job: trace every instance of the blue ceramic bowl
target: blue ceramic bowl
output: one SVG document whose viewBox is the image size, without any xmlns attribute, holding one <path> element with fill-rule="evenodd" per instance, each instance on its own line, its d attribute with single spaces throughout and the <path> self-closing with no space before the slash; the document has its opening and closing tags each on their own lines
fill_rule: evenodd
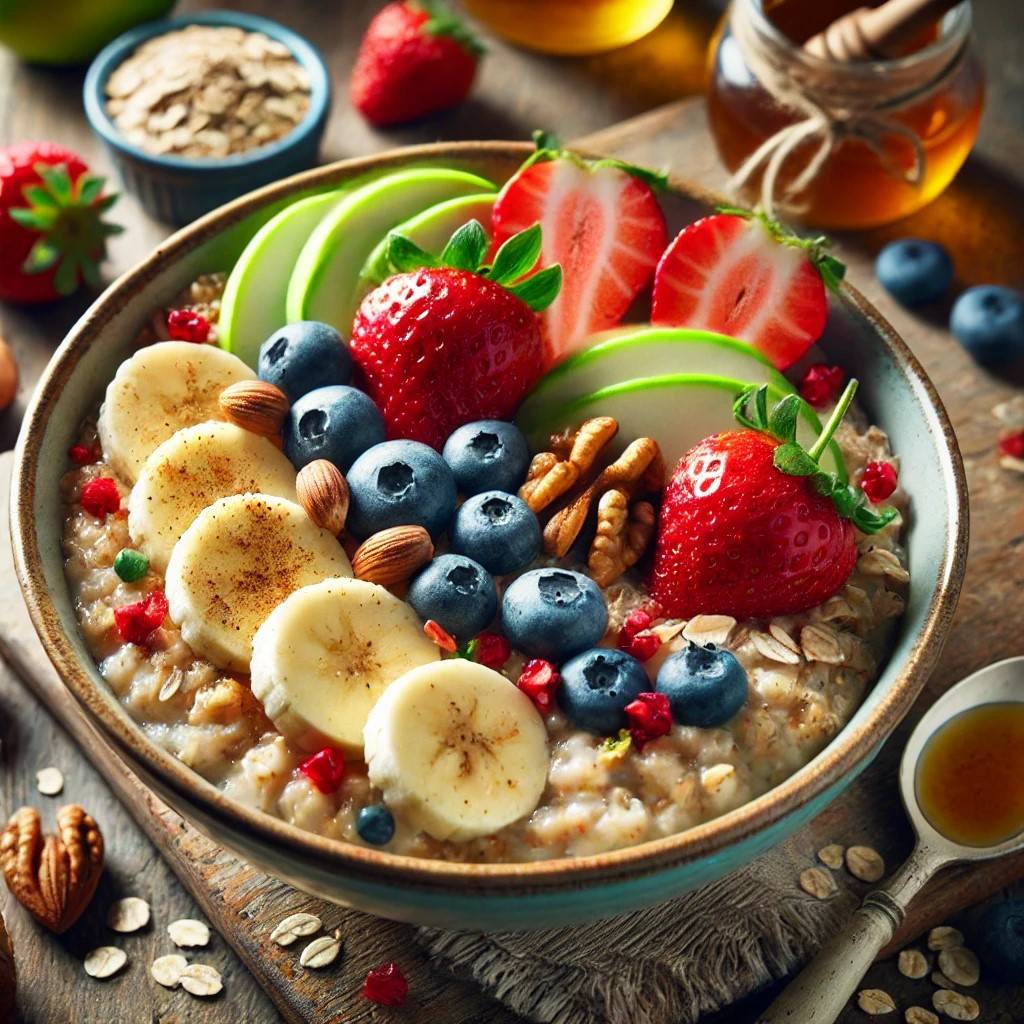
<svg viewBox="0 0 1024 1024">
<path fill-rule="evenodd" d="M 95 411 L 119 363 L 133 351 L 139 324 L 201 273 L 230 267 L 252 234 L 286 203 L 372 175 L 415 165 L 445 165 L 504 182 L 532 150 L 523 143 L 482 142 L 421 146 L 318 168 L 241 198 L 173 236 L 105 292 L 64 339 L 37 388 L 18 443 L 12 501 L 12 531 L 18 575 L 34 624 L 53 663 L 89 718 L 132 768 L 172 806 L 214 839 L 255 865 L 305 890 L 382 916 L 445 927 L 497 930 L 557 925 L 621 913 L 668 899 L 740 867 L 814 817 L 864 769 L 916 698 L 941 653 L 963 577 L 967 546 L 967 493 L 959 450 L 941 401 L 912 353 L 881 317 L 848 283 L 832 299 L 823 346 L 827 358 L 861 379 L 860 399 L 873 421 L 887 431 L 907 472 L 902 481 L 912 501 L 906 540 L 912 576 L 906 610 L 878 679 L 845 729 L 816 758 L 774 789 L 730 813 L 673 836 L 605 854 L 516 864 L 467 864 L 405 857 L 314 835 L 234 801 L 147 738 L 103 681 L 78 630 L 74 604 L 64 575 L 60 486 L 68 446 L 76 439 L 81 421 Z M 714 199 L 678 181 L 661 198 L 672 231 L 705 213 Z"/>
<path fill-rule="evenodd" d="M 149 23 L 121 35 L 102 50 L 90 65 L 84 84 L 84 109 L 91 127 L 101 137 L 126 188 L 137 196 L 145 209 L 157 219 L 181 226 L 249 191 L 315 165 L 330 106 L 331 95 L 330 78 L 322 57 L 311 43 L 284 26 L 260 17 L 231 11 L 212 11 Z M 286 137 L 252 151 L 221 158 L 191 158 L 151 153 L 127 141 L 107 113 L 105 87 L 110 74 L 141 44 L 153 37 L 194 24 L 235 27 L 261 33 L 286 45 L 311 78 L 310 107 L 304 119 Z"/>
</svg>

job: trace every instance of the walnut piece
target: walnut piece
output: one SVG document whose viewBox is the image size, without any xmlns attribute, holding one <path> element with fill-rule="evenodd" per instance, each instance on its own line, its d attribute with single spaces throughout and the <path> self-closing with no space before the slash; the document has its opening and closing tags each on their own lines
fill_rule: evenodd
<svg viewBox="0 0 1024 1024">
<path fill-rule="evenodd" d="M 44 926 L 59 935 L 70 928 L 85 910 L 93 896 L 103 868 L 104 848 L 102 835 L 94 820 L 78 805 L 68 805 L 59 809 L 56 816 L 57 830 L 56 834 L 44 835 L 39 814 L 34 808 L 21 807 L 10 819 L 0 838 L 0 863 L 9 889 L 21 904 Z"/>
<path fill-rule="evenodd" d="M 588 567 L 592 577 L 599 586 L 606 587 L 639 561 L 649 544 L 654 533 L 656 517 L 654 507 L 648 501 L 637 501 L 630 509 L 628 492 L 621 488 L 614 488 L 602 495 L 598 503 L 597 529 L 588 558 Z"/>
<path fill-rule="evenodd" d="M 574 432 L 552 438 L 552 450 L 536 455 L 530 465 L 526 481 L 519 490 L 519 496 L 536 514 L 570 490 L 593 467 L 601 453 L 618 431 L 618 423 L 611 417 L 597 417 L 586 421 Z"/>
</svg>

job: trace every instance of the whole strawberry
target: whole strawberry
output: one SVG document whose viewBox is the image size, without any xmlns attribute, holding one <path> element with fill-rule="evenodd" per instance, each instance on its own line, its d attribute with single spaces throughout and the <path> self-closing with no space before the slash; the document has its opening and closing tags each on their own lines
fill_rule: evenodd
<svg viewBox="0 0 1024 1024">
<path fill-rule="evenodd" d="M 121 229 L 102 220 L 102 214 L 116 202 L 116 194 L 104 195 L 104 179 L 91 174 L 82 159 L 70 150 L 47 142 L 26 142 L 0 150 L 0 299 L 21 303 L 38 303 L 69 295 L 84 281 L 95 287 L 100 284 L 97 264 L 106 256 L 106 239 Z"/>
<path fill-rule="evenodd" d="M 542 244 L 539 225 L 510 238 L 498 251 L 491 266 L 481 267 L 490 242 L 478 221 L 471 221 L 455 233 L 440 257 L 433 257 L 399 234 L 389 236 L 388 257 L 395 274 L 364 298 L 355 318 L 350 346 L 363 386 L 382 412 L 390 438 L 411 438 L 440 449 L 454 428 L 481 419 L 509 419 L 543 371 L 543 346 L 537 313 L 555 298 L 561 283 L 561 268 L 555 264 L 520 282 L 537 262 Z"/>
<path fill-rule="evenodd" d="M 714 435 L 701 441 L 682 458 L 666 490 L 659 521 L 650 591 L 667 616 L 687 618 L 701 612 L 760 618 L 799 612 L 820 604 L 841 589 L 857 562 L 855 527 L 865 533 L 877 532 L 896 517 L 895 509 L 867 509 L 863 493 L 818 468 L 818 461 L 851 401 L 858 382 L 851 380 L 819 438 L 805 451 L 794 439 L 801 401 L 796 395 L 787 396 L 768 415 L 767 388 L 749 389 L 736 401 L 736 414 L 745 429 Z M 745 415 L 751 398 L 756 398 L 754 420 Z"/>
<path fill-rule="evenodd" d="M 471 88 L 483 48 L 466 27 L 436 0 L 400 0 L 384 7 L 371 21 L 361 44 L 352 73 L 350 92 L 353 104 L 368 121 L 377 126 L 397 125 L 452 107 L 463 101 Z"/>
</svg>

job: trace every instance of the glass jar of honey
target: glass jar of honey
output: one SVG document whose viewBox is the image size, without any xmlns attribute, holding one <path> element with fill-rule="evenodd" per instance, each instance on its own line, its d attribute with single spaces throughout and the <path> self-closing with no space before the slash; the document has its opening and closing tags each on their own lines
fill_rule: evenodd
<svg viewBox="0 0 1024 1024">
<path fill-rule="evenodd" d="M 583 55 L 601 52 L 634 42 L 655 29 L 669 13 L 673 0 L 464 0 L 464 6 L 473 16 L 497 34 L 522 47 L 556 55 Z"/>
<path fill-rule="evenodd" d="M 970 47 L 971 3 L 961 3 L 928 35 L 894 59 L 839 63 L 808 54 L 801 45 L 838 17 L 861 5 L 855 0 L 735 0 L 712 44 L 708 104 L 709 125 L 720 155 L 732 175 L 730 189 L 745 200 L 791 219 L 829 228 L 863 228 L 891 222 L 924 206 L 946 188 L 965 160 L 976 138 L 984 97 L 983 72 Z"/>
</svg>

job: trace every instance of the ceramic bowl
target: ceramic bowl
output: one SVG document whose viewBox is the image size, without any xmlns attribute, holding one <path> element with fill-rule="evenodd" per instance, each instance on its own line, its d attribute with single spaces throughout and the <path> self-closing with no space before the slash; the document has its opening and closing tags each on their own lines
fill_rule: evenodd
<svg viewBox="0 0 1024 1024">
<path fill-rule="evenodd" d="M 176 225 L 186 224 L 246 192 L 315 165 L 330 106 L 331 92 L 330 77 L 321 55 L 311 43 L 282 25 L 258 16 L 228 11 L 210 11 L 148 23 L 123 34 L 103 49 L 90 65 L 83 85 L 83 103 L 88 122 L 104 144 L 126 188 L 137 196 L 144 208 L 157 219 Z M 112 72 L 147 39 L 194 24 L 235 27 L 264 34 L 286 45 L 311 78 L 310 109 L 296 128 L 280 140 L 245 153 L 219 158 L 192 158 L 151 153 L 128 141 L 106 112 L 105 85 Z"/>
<path fill-rule="evenodd" d="M 954 436 L 938 396 L 911 352 L 879 314 L 849 285 L 834 299 L 824 345 L 828 357 L 862 380 L 860 399 L 874 420 L 888 432 L 901 461 L 912 506 L 907 535 L 912 578 L 906 612 L 887 665 L 850 723 L 818 757 L 775 789 L 729 814 L 674 836 L 602 855 L 524 864 L 470 865 L 409 858 L 318 837 L 234 802 L 146 738 L 102 681 L 80 635 L 63 570 L 59 484 L 80 420 L 94 412 L 118 364 L 129 355 L 138 324 L 200 273 L 228 268 L 252 233 L 288 200 L 382 170 L 443 162 L 503 182 L 531 150 L 525 145 L 498 142 L 430 145 L 330 165 L 286 180 L 235 201 L 168 239 L 146 260 L 112 284 L 60 345 L 36 392 L 18 445 L 12 508 L 16 563 L 34 625 L 65 683 L 119 754 L 170 804 L 217 841 L 263 869 L 313 893 L 384 916 L 438 926 L 496 930 L 561 924 L 607 916 L 664 900 L 742 866 L 813 818 L 863 770 L 915 699 L 940 654 L 960 588 L 966 554 L 967 502 L 963 469 Z M 705 212 L 711 199 L 679 182 L 662 198 L 672 231 Z"/>
</svg>

